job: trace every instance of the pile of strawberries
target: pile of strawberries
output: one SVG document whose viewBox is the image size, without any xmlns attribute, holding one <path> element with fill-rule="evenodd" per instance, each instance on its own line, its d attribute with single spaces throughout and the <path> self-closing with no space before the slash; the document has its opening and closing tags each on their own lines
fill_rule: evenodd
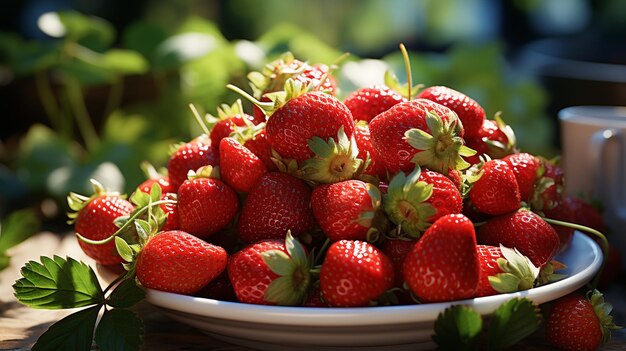
<svg viewBox="0 0 626 351">
<path fill-rule="evenodd" d="M 498 115 L 488 120 L 482 107 L 468 96 L 445 86 L 432 86 L 421 90 L 389 80 L 383 85 L 357 89 L 342 101 L 336 97 L 337 85 L 331 69 L 324 65 L 310 65 L 286 54 L 260 71 L 249 74 L 251 93 L 229 86 L 255 105 L 253 113 L 245 113 L 241 101 L 218 108 L 218 116 L 198 117 L 206 133 L 173 149 L 165 173 L 144 181 L 128 200 L 97 187 L 93 197 L 70 194 L 71 215 L 84 252 L 104 266 L 124 264 L 146 288 L 253 304 L 344 307 L 383 304 L 450 301 L 528 289 L 562 278 L 557 271 L 563 266 L 552 258 L 569 244 L 574 229 L 548 223 L 544 218 L 581 223 L 603 230 L 599 214 L 580 199 L 563 195 L 563 172 L 555 163 L 516 149 L 513 131 Z"/>
</svg>

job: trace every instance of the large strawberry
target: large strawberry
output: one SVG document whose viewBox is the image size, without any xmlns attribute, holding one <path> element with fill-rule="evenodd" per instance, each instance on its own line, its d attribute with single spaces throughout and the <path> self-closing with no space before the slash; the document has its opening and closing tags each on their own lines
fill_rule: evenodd
<svg viewBox="0 0 626 351">
<path fill-rule="evenodd" d="M 255 184 L 261 176 L 267 172 L 267 168 L 261 159 L 254 154 L 247 148 L 236 140 L 227 136 L 221 140 L 219 145 L 220 161 L 220 174 L 225 183 L 232 187 L 235 191 L 247 193 Z"/>
<path fill-rule="evenodd" d="M 356 240 L 342 240 L 332 244 L 328 250 L 320 271 L 320 288 L 322 297 L 330 306 L 341 307 L 350 307 L 365 306 L 379 298 L 382 294 L 393 286 L 394 278 L 394 270 L 391 261 L 385 254 L 370 243 Z"/>
<path fill-rule="evenodd" d="M 481 170 L 482 174 L 478 180 L 474 182 L 472 187 L 469 193 L 469 197 L 473 205 L 481 212 L 492 215 L 498 215 L 514 211 L 520 208 L 520 204 L 521 198 L 515 174 L 507 162 L 498 159 L 488 161 L 483 165 Z"/>
<path fill-rule="evenodd" d="M 285 240 L 272 239 L 264 240 L 248 245 L 230 257 L 227 268 L 228 274 L 238 301 L 246 303 L 273 305 L 298 305 L 302 303 L 307 295 L 311 284 L 309 260 L 303 247 L 288 233 Z"/>
<path fill-rule="evenodd" d="M 452 181 L 440 173 L 427 170 L 422 171 L 418 165 L 414 171 L 407 176 L 401 171 L 393 177 L 383 198 L 384 209 L 391 221 L 397 225 L 410 236 L 416 238 L 440 217 L 453 213 L 462 213 L 463 201 L 459 191 Z"/>
<path fill-rule="evenodd" d="M 399 103 L 372 119 L 369 125 L 373 145 L 380 155 L 384 155 L 383 159 L 388 170 L 394 174 L 400 171 L 410 172 L 416 164 L 445 174 L 451 169 L 461 169 L 469 166 L 460 156 L 468 156 L 474 153 L 463 145 L 463 128 L 456 115 L 453 111 L 446 107 L 426 99 L 418 99 Z"/>
<path fill-rule="evenodd" d="M 395 105 L 406 100 L 401 94 L 383 85 L 375 85 L 373 86 L 360 88 L 354 91 L 343 100 L 345 104 L 351 112 L 355 120 L 370 122 L 374 117 Z"/>
<path fill-rule="evenodd" d="M 168 175 L 173 189 L 177 189 L 187 178 L 189 171 L 195 171 L 201 167 L 210 165 L 215 166 L 219 165 L 219 153 L 216 148 L 211 147 L 210 142 L 206 136 L 201 136 L 187 143 L 181 145 L 176 148 L 170 157 L 168 164 Z"/>
<path fill-rule="evenodd" d="M 489 220 L 478 228 L 477 237 L 479 243 L 494 246 L 503 245 L 507 247 L 517 249 L 520 253 L 529 258 L 534 265 L 541 268 L 550 262 L 559 249 L 559 237 L 553 228 L 538 215 L 526 209 L 520 209 L 520 210 L 495 217 Z"/>
<path fill-rule="evenodd" d="M 108 238 L 119 230 L 118 226 L 114 223 L 117 218 L 130 215 L 134 208 L 132 204 L 118 194 L 112 193 L 107 193 L 101 184 L 92 179 L 94 194 L 90 197 L 85 196 L 74 193 L 70 193 L 67 199 L 69 207 L 73 212 L 67 214 L 70 219 L 69 223 L 73 223 L 75 232 L 85 238 L 95 241 L 103 240 Z M 117 251 L 114 241 L 99 245 L 87 243 L 79 239 L 78 242 L 81 248 L 88 256 L 92 258 L 98 263 L 104 265 L 113 265 L 124 262 Z"/>
<path fill-rule="evenodd" d="M 528 202 L 531 198 L 534 192 L 535 184 L 540 167 L 540 162 L 536 157 L 528 153 L 516 153 L 505 156 L 502 160 L 509 165 L 515 176 L 520 194 L 521 201 Z"/>
<path fill-rule="evenodd" d="M 311 206 L 318 223 L 331 242 L 343 239 L 366 241 L 369 235 L 377 232 L 374 221 L 381 206 L 381 194 L 376 186 L 359 180 L 349 180 L 337 183 L 320 185 L 313 190 L 311 201 Z"/>
<path fill-rule="evenodd" d="M 288 174 L 276 172 L 269 172 L 262 176 L 256 184 L 249 192 L 241 210 L 237 228 L 240 239 L 244 242 L 249 243 L 264 239 L 273 239 L 283 238 L 287 230 L 291 230 L 293 236 L 298 236 L 312 229 L 315 225 L 314 215 L 310 207 L 311 191 L 305 182 Z"/>
<path fill-rule="evenodd" d="M 440 218 L 425 232 L 404 259 L 404 278 L 412 292 L 423 302 L 433 302 L 458 300 L 473 297 L 478 285 L 480 270 L 476 245 L 476 236 L 473 224 L 468 218 L 459 214 L 450 214 Z"/>
<path fill-rule="evenodd" d="M 508 293 L 532 288 L 540 272 L 539 268 L 535 267 L 529 259 L 521 254 L 517 251 L 501 246 L 478 245 L 477 248 L 480 265 L 480 278 L 476 294 L 477 297 L 493 295 L 500 293 Z"/>
<path fill-rule="evenodd" d="M 448 87 L 442 86 L 431 86 L 421 91 L 416 97 L 431 100 L 449 108 L 457 114 L 463 125 L 465 132 L 465 137 L 473 137 L 477 135 L 485 118 L 485 111 L 477 102 L 464 94 Z"/>
<path fill-rule="evenodd" d="M 575 292 L 560 298 L 555 301 L 546 323 L 546 339 L 554 346 L 562 350 L 590 350 L 596 350 L 601 344 L 610 340 L 611 330 L 621 329 L 614 324 L 610 313 L 612 308 L 610 304 L 604 302 L 604 298 L 600 292 L 595 290 L 586 297 L 579 293 Z"/>
<path fill-rule="evenodd" d="M 227 253 L 223 248 L 207 243 L 193 235 L 182 231 L 164 231 L 148 239 L 141 251 L 135 265 L 137 277 L 141 283 L 146 288 L 189 295 L 197 292 L 222 273 L 226 267 L 227 261 Z"/>
<path fill-rule="evenodd" d="M 180 228 L 184 231 L 202 238 L 207 238 L 226 226 L 232 221 L 237 213 L 239 202 L 236 192 L 231 188 L 215 177 L 215 169 L 209 166 L 200 169 L 180 186 L 178 192 L 178 211 Z"/>
<path fill-rule="evenodd" d="M 465 139 L 467 146 L 475 150 L 476 154 L 465 158 L 469 163 L 476 164 L 480 162 L 479 156 L 486 155 L 492 158 L 501 158 L 505 156 L 516 152 L 516 138 L 512 128 L 503 121 L 497 113 L 494 120 L 485 119 L 477 134 L 471 137 L 466 137 Z"/>
</svg>

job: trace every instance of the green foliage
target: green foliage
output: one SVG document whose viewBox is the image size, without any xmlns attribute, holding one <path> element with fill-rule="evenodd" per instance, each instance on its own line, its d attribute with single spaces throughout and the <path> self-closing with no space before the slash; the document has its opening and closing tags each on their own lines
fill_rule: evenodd
<svg viewBox="0 0 626 351">
<path fill-rule="evenodd" d="M 13 212 L 0 223 L 0 271 L 9 266 L 10 259 L 6 252 L 11 248 L 25 240 L 38 231 L 40 224 L 39 220 L 33 210 L 28 209 Z"/>
<path fill-rule="evenodd" d="M 46 332 L 40 336 L 37 343 L 33 346 L 32 351 L 81 350 L 90 350 L 93 337 L 93 330 L 97 320 L 100 306 L 93 306 L 70 315 L 53 324 Z"/>
<path fill-rule="evenodd" d="M 438 316 L 434 327 L 435 333 L 433 339 L 441 350 L 475 350 L 477 346 L 479 337 L 482 330 L 482 319 L 480 315 L 470 307 L 461 305 L 456 305 L 448 308 Z"/>
<path fill-rule="evenodd" d="M 140 318 L 134 312 L 124 309 L 114 309 L 110 310 L 106 310 L 101 319 L 97 327 L 95 334 L 95 343 L 103 350 L 139 350 L 142 341 L 143 329 L 143 324 Z"/>
</svg>

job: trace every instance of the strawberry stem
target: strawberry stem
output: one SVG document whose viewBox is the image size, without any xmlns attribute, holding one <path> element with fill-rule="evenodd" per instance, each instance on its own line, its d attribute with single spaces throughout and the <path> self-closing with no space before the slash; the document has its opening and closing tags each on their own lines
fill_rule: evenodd
<svg viewBox="0 0 626 351">
<path fill-rule="evenodd" d="M 275 102 L 262 102 L 258 100 L 240 88 L 231 84 L 227 84 L 227 88 L 236 92 L 256 106 L 263 111 L 267 115 L 271 115 L 275 109 Z"/>
<path fill-rule="evenodd" d="M 113 240 L 117 236 L 121 233 L 133 223 L 135 219 L 136 219 L 154 206 L 157 206 L 163 204 L 175 204 L 178 202 L 175 200 L 170 200 L 166 199 L 153 202 L 147 205 L 140 209 L 132 216 L 114 233 L 106 239 L 98 240 L 92 240 L 87 238 L 83 236 L 77 232 L 76 237 L 83 242 L 94 245 L 100 245 L 105 244 Z"/>
<path fill-rule="evenodd" d="M 404 60 L 407 77 L 407 87 L 408 91 L 407 96 L 408 94 L 408 99 L 411 99 L 412 79 L 411 69 L 410 64 L 408 53 L 405 46 L 401 42 L 400 47 L 400 49 Z"/>
<path fill-rule="evenodd" d="M 542 217 L 547 223 L 566 227 L 582 231 L 591 234 L 600 240 L 603 254 L 603 260 L 600 269 L 592 281 L 590 285 L 590 289 L 592 290 L 596 288 L 599 282 L 600 277 L 605 267 L 609 249 L 609 242 L 604 234 L 592 228 L 578 224 L 569 222 L 561 221 L 544 217 Z"/>
<path fill-rule="evenodd" d="M 198 124 L 206 135 L 210 135 L 210 131 L 205 123 L 203 122 L 201 117 L 194 105 L 190 103 L 189 106 Z"/>
</svg>

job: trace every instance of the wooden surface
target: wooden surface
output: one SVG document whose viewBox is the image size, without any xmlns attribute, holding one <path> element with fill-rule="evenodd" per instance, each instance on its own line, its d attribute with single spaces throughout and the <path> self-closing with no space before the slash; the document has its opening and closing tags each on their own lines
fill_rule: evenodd
<svg viewBox="0 0 626 351">
<path fill-rule="evenodd" d="M 43 232 L 33 237 L 10 251 L 12 258 L 10 267 L 0 273 L 0 350 L 29 350 L 40 335 L 53 323 L 73 311 L 63 310 L 52 311 L 30 309 L 17 302 L 13 295 L 12 284 L 20 277 L 19 270 L 28 260 L 39 260 L 39 256 L 51 256 L 55 254 L 63 257 L 68 256 L 84 261 L 95 267 L 92 260 L 86 257 L 79 247 L 73 234 L 61 235 Z M 145 301 L 134 308 L 144 320 L 145 328 L 143 350 L 250 350 L 245 348 L 228 344 L 214 339 L 192 328 L 167 318 Z M 614 317 L 620 325 L 626 325 L 626 289 L 623 284 L 616 284 L 606 291 L 607 299 L 615 305 Z M 551 350 L 538 332 L 513 349 L 518 350 Z M 613 340 L 608 344 L 603 346 L 600 350 L 626 350 L 626 333 L 623 329 L 613 334 Z"/>
</svg>

